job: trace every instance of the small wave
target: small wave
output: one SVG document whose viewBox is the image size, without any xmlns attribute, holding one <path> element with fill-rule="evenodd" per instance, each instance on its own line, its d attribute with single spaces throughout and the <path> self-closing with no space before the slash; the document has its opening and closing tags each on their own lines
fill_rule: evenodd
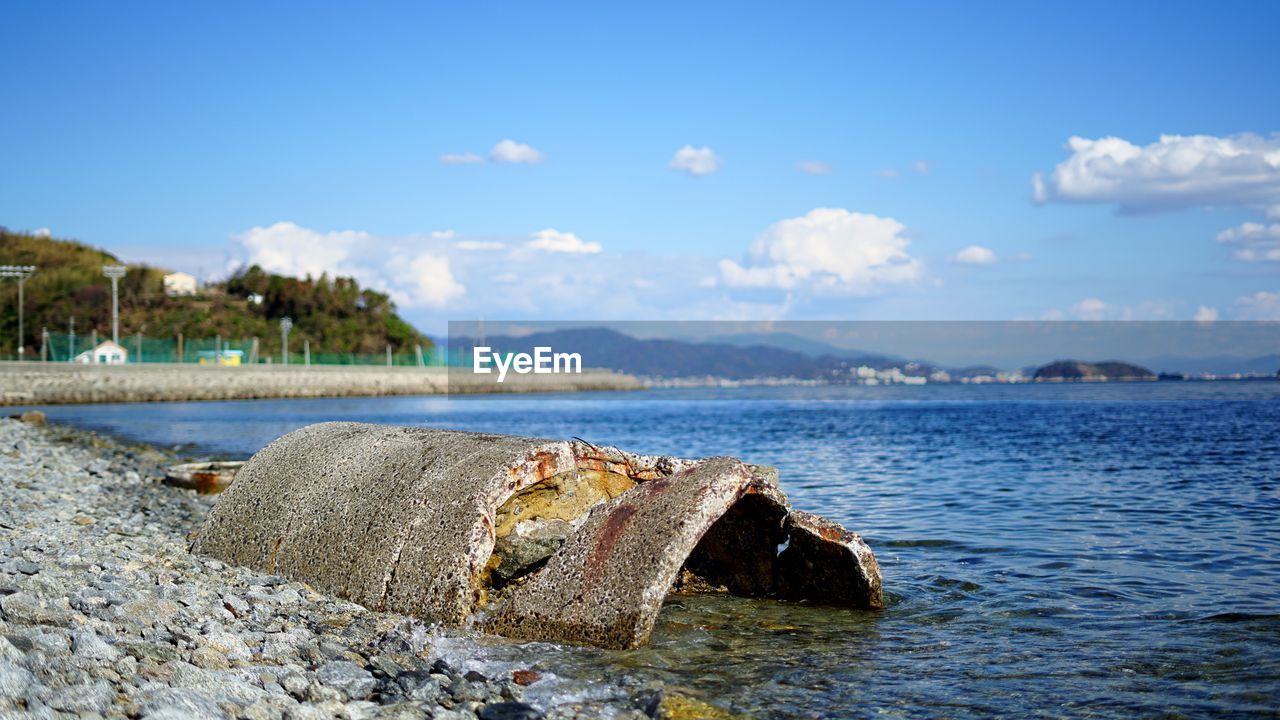
<svg viewBox="0 0 1280 720">
<path fill-rule="evenodd" d="M 1274 613 L 1260 613 L 1226 612 L 1187 620 L 1187 622 L 1200 623 L 1237 623 L 1260 622 L 1280 622 L 1280 614 Z"/>
</svg>

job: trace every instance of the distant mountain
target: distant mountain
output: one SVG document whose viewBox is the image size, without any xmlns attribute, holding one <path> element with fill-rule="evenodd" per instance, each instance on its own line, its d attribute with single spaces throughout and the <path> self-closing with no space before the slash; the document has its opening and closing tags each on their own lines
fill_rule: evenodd
<svg viewBox="0 0 1280 720">
<path fill-rule="evenodd" d="M 743 345 L 718 342 L 692 342 L 662 339 L 639 339 L 605 328 L 577 328 L 541 332 L 523 336 L 493 336 L 485 338 L 484 345 L 493 348 L 495 352 L 532 352 L 536 346 L 551 347 L 556 352 L 576 352 L 582 354 L 584 366 L 607 368 L 646 377 L 673 378 L 711 377 L 738 380 L 766 378 L 785 378 L 834 382 L 848 381 L 859 362 L 830 356 L 812 357 L 804 353 L 763 344 Z M 450 338 L 450 352 L 469 351 L 477 344 L 475 338 Z"/>
<path fill-rule="evenodd" d="M 906 365 L 907 360 L 900 357 L 854 349 L 843 348 L 789 333 L 743 333 L 739 334 L 713 336 L 704 342 L 726 344 L 744 347 L 757 346 L 770 346 L 801 353 L 815 358 L 822 357 L 830 357 L 856 360 L 860 364 L 878 368 Z"/>
<path fill-rule="evenodd" d="M 1139 381 L 1154 380 L 1158 377 L 1148 369 L 1127 363 L 1115 361 L 1091 363 L 1074 360 L 1059 360 L 1038 368 L 1032 378 L 1038 382 L 1068 382 L 1108 380 L 1117 381 Z"/>
<path fill-rule="evenodd" d="M 1207 374 L 1221 376 L 1228 376 L 1238 373 L 1271 375 L 1280 370 L 1280 353 L 1250 358 L 1226 355 L 1221 355 L 1202 358 L 1168 355 L 1142 359 L 1143 364 L 1156 369 L 1161 372 L 1178 373 L 1191 377 Z"/>
</svg>

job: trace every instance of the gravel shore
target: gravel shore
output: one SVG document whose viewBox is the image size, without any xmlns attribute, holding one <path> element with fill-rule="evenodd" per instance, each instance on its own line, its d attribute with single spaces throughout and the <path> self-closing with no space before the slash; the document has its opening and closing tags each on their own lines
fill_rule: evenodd
<svg viewBox="0 0 1280 720">
<path fill-rule="evenodd" d="M 548 684 L 569 683 L 536 659 L 491 678 L 469 669 L 456 650 L 469 631 L 441 629 L 405 616 L 377 612 L 318 593 L 307 586 L 188 554 L 188 538 L 215 500 L 158 483 L 163 467 L 178 460 L 152 448 L 126 446 L 87 433 L 0 418 L 0 717 L 244 718 L 248 720 L 291 718 L 643 718 L 662 714 L 662 690 L 619 679 L 551 692 Z M 447 663 L 435 645 L 451 647 Z"/>
</svg>

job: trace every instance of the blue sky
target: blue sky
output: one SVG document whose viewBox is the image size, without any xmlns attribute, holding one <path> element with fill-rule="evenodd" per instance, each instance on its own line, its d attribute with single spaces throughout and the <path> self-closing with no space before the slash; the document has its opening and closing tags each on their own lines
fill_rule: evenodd
<svg viewBox="0 0 1280 720">
<path fill-rule="evenodd" d="M 273 4 L 49 3 L 9 1 L 0 6 L 0 93 L 9 107 L 0 117 L 0 225 L 86 240 L 133 259 L 219 277 L 237 262 L 256 261 L 283 271 L 345 272 L 394 293 L 406 315 L 431 332 L 450 319 L 773 319 L 1280 318 L 1280 93 L 1275 93 L 1280 6 L 1273 3 L 1119 3 L 685 4 L 453 3 Z"/>
</svg>

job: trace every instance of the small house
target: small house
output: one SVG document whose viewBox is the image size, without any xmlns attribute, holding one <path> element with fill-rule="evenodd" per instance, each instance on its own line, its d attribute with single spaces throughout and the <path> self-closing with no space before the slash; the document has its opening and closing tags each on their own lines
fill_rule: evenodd
<svg viewBox="0 0 1280 720">
<path fill-rule="evenodd" d="M 74 358 L 74 363 L 85 364 L 123 364 L 127 363 L 128 353 L 126 349 L 113 341 L 107 340 L 100 343 L 93 348 L 80 353 Z"/>
<path fill-rule="evenodd" d="M 174 272 L 163 276 L 163 285 L 165 293 L 170 297 L 181 296 L 191 296 L 196 294 L 198 287 L 196 278 L 189 274 L 182 272 Z"/>
</svg>

